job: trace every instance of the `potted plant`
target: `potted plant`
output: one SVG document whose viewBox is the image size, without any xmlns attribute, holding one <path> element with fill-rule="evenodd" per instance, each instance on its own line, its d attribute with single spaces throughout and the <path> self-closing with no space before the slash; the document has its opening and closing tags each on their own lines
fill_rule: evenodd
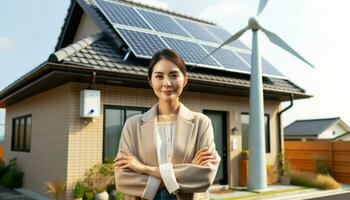
<svg viewBox="0 0 350 200">
<path fill-rule="evenodd" d="M 66 187 L 65 181 L 61 180 L 52 180 L 54 181 L 46 182 L 44 184 L 47 190 L 47 192 L 52 194 L 55 200 L 59 200 L 64 193 L 65 191 L 65 185 Z"/>
<path fill-rule="evenodd" d="M 242 150 L 240 155 L 239 166 L 239 186 L 247 186 L 248 168 L 248 161 L 249 151 L 247 150 Z"/>
<path fill-rule="evenodd" d="M 115 200 L 116 196 L 115 198 L 116 190 L 116 185 L 114 184 L 108 184 L 106 190 L 107 188 L 107 191 L 109 195 L 110 200 Z"/>
<path fill-rule="evenodd" d="M 75 186 L 74 193 L 74 199 L 77 200 L 82 200 L 84 196 L 85 188 L 82 182 L 80 181 L 78 181 Z"/>
<path fill-rule="evenodd" d="M 89 190 L 91 190 L 95 192 L 95 200 L 108 200 L 109 196 L 107 192 L 107 186 L 111 184 L 115 184 L 114 173 L 114 166 L 111 162 L 106 164 L 100 164 L 96 165 L 86 173 L 84 182 L 85 182 Z"/>
<path fill-rule="evenodd" d="M 285 156 L 283 152 L 280 152 L 277 156 L 278 161 L 280 166 L 279 168 L 280 182 L 284 185 L 290 185 L 291 180 L 290 171 L 290 167 L 289 163 L 285 158 Z"/>
</svg>

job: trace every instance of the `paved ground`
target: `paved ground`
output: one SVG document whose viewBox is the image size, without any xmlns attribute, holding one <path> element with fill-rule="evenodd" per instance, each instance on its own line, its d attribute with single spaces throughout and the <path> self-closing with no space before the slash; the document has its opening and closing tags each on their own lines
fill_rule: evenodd
<svg viewBox="0 0 350 200">
<path fill-rule="evenodd" d="M 28 197 L 22 194 L 11 189 L 0 187 L 0 200 L 35 200 L 35 199 Z"/>
<path fill-rule="evenodd" d="M 307 199 L 310 200 L 349 200 L 350 198 L 350 193 L 344 193 L 346 194 L 342 194 L 329 196 L 317 198 Z"/>
</svg>

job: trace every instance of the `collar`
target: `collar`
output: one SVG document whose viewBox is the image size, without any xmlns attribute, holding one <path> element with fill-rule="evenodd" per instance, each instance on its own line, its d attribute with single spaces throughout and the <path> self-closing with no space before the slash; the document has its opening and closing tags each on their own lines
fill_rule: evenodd
<svg viewBox="0 0 350 200">
<path fill-rule="evenodd" d="M 178 113 L 178 117 L 180 117 L 186 120 L 192 120 L 194 118 L 194 114 L 184 105 L 181 102 L 180 104 Z M 145 122 L 149 121 L 156 118 L 157 117 L 157 113 L 158 103 L 157 102 L 152 108 L 142 115 L 142 116 L 141 120 Z"/>
</svg>

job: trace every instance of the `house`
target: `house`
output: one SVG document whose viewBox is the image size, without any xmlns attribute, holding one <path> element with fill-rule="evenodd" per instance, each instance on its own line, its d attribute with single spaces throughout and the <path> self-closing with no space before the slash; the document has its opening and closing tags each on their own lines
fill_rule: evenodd
<svg viewBox="0 0 350 200">
<path fill-rule="evenodd" d="M 6 120 L 4 144 L 5 161 L 17 156 L 18 163 L 24 171 L 24 185 L 21 191 L 33 196 L 47 196 L 43 188 L 43 182 L 59 178 L 66 180 L 67 187 L 66 198 L 70 198 L 76 181 L 82 178 L 86 170 L 108 158 L 113 158 L 117 152 L 121 130 L 127 117 L 144 112 L 158 101 L 147 83 L 147 66 L 150 58 L 142 55 L 143 51 L 157 50 L 154 38 L 160 38 L 154 32 L 162 35 L 161 43 L 165 42 L 168 36 L 168 44 L 184 56 L 189 70 L 189 84 L 181 99 L 186 106 L 195 111 L 202 112 L 210 117 L 213 123 L 216 146 L 222 160 L 215 183 L 233 187 L 238 185 L 239 156 L 242 149 L 247 149 L 249 117 L 249 94 L 250 76 L 246 69 L 250 69 L 249 64 L 250 49 L 238 41 L 223 51 L 223 61 L 232 61 L 233 68 L 241 65 L 240 69 L 225 70 L 221 67 L 201 67 L 189 61 L 205 62 L 193 53 L 206 52 L 196 43 L 203 43 L 210 49 L 220 44 L 192 38 L 205 35 L 214 36 L 207 30 L 211 29 L 223 31 L 212 23 L 192 17 L 126 0 L 107 1 L 103 0 L 79 0 L 72 1 L 54 52 L 42 64 L 26 74 L 0 92 L 0 108 L 6 108 Z M 283 132 L 281 126 L 282 102 L 297 99 L 309 98 L 305 91 L 281 75 L 275 76 L 268 73 L 280 73 L 263 58 L 262 62 L 265 75 L 263 79 L 264 95 L 267 163 L 272 165 L 276 163 L 276 154 L 282 150 Z M 167 25 L 163 20 L 170 20 L 191 38 L 184 39 L 182 37 L 150 30 L 139 33 L 140 28 L 130 27 L 125 25 L 111 24 L 109 17 L 119 16 L 113 20 L 123 19 L 129 23 L 138 23 L 135 18 L 128 18 L 130 14 L 136 14 L 143 23 L 147 20 L 146 24 Z M 100 115 L 92 120 L 80 117 L 80 92 L 88 88 L 100 91 Z M 110 12 L 108 8 L 98 7 L 95 2 L 108 3 L 121 9 L 117 12 Z M 153 22 L 151 17 L 146 19 L 140 12 L 150 12 L 158 16 Z M 196 26 L 201 28 L 198 35 L 184 31 Z M 146 42 L 148 48 L 134 49 Z M 151 37 L 143 40 L 138 39 L 139 35 Z M 124 35 L 127 31 L 131 35 Z M 187 48 L 180 48 L 182 44 Z M 233 60 L 230 56 L 237 56 Z M 212 63 L 214 58 L 210 57 Z"/>
<path fill-rule="evenodd" d="M 334 118 L 313 119 L 301 120 L 297 120 L 284 128 L 284 137 L 285 141 L 300 141 L 321 140 L 350 140 L 349 132 L 350 134 L 350 127 L 342 120 L 338 117 Z"/>
</svg>

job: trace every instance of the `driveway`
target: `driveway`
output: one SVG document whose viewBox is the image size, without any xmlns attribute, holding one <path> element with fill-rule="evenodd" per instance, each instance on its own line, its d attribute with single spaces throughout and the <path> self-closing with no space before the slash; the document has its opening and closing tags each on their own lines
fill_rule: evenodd
<svg viewBox="0 0 350 200">
<path fill-rule="evenodd" d="M 15 191 L 15 190 L 7 188 L 0 187 L 0 200 L 35 200 L 35 199 L 25 196 L 25 195 Z"/>
</svg>

